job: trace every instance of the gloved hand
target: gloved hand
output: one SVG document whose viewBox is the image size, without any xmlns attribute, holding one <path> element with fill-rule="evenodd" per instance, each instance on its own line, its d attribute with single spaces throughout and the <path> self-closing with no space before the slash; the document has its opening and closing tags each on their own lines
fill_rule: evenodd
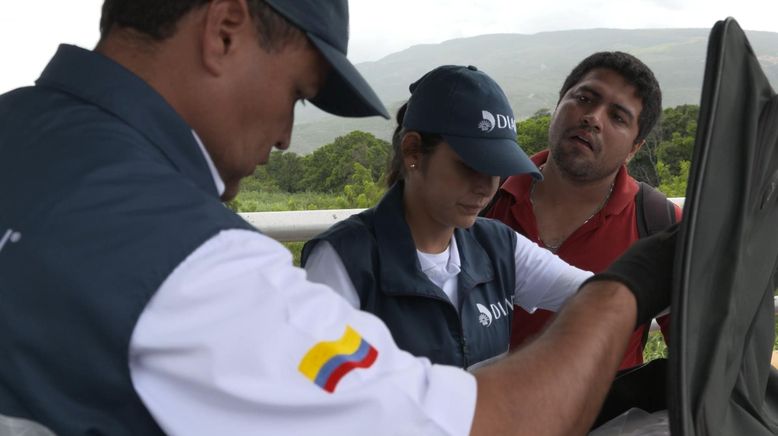
<svg viewBox="0 0 778 436">
<path fill-rule="evenodd" d="M 637 320 L 636 327 L 648 322 L 655 316 L 670 305 L 670 299 L 672 284 L 676 240 L 679 224 L 675 224 L 665 230 L 648 237 L 639 240 L 609 266 L 606 271 L 592 276 L 583 283 L 582 287 L 591 282 L 606 280 L 617 281 L 628 287 L 635 296 L 637 301 Z"/>
</svg>

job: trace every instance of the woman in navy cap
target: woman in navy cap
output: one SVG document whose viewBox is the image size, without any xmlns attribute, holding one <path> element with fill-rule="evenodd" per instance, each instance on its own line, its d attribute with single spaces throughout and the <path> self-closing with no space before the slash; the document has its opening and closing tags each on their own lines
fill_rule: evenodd
<svg viewBox="0 0 778 436">
<path fill-rule="evenodd" d="M 398 346 L 416 355 L 428 357 L 432 362 L 472 369 L 508 353 L 513 304 L 532 310 L 538 307 L 556 311 L 590 274 L 569 265 L 497 221 L 477 217 L 496 192 L 500 177 L 527 172 L 540 179 L 539 171 L 517 144 L 514 115 L 501 88 L 487 75 L 471 66 L 440 66 L 410 85 L 411 97 L 398 111 L 393 143 L 394 154 L 386 180 L 390 189 L 376 206 L 339 223 L 307 243 L 303 250 L 303 264 L 310 280 L 330 285 L 354 306 L 379 316 L 389 327 Z"/>
</svg>

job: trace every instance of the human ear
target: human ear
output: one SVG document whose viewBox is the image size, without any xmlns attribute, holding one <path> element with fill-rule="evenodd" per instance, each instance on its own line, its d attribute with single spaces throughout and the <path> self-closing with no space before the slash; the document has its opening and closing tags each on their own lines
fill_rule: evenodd
<svg viewBox="0 0 778 436">
<path fill-rule="evenodd" d="M 255 39 L 252 18 L 245 0 L 213 0 L 205 6 L 206 10 L 201 32 L 202 44 L 202 61 L 207 71 L 216 76 L 221 76 L 228 68 L 228 64 L 247 36 Z"/>
<path fill-rule="evenodd" d="M 627 157 L 624 164 L 628 164 L 642 147 L 645 143 L 646 141 L 644 140 L 640 140 L 642 141 L 635 142 L 632 146 L 631 150 Z"/>
</svg>

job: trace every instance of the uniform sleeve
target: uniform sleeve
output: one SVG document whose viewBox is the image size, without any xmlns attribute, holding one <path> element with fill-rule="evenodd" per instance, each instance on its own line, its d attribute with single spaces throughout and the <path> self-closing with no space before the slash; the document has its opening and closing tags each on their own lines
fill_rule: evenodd
<svg viewBox="0 0 778 436">
<path fill-rule="evenodd" d="M 514 303 L 531 312 L 538 308 L 554 311 L 558 311 L 566 300 L 575 293 L 585 279 L 593 274 L 575 267 L 565 262 L 550 251 L 539 246 L 520 234 L 516 233 L 517 240 L 515 249 L 516 285 Z"/>
<path fill-rule="evenodd" d="M 223 231 L 196 250 L 171 273 L 140 316 L 130 342 L 130 372 L 134 388 L 162 429 L 170 435 L 257 434 L 389 434 L 464 435 L 469 432 L 475 408 L 476 384 L 473 376 L 456 368 L 433 364 L 398 349 L 386 327 L 377 317 L 354 309 L 327 286 L 307 282 L 304 270 L 292 266 L 290 253 L 278 243 L 260 234 L 243 230 Z"/>
<path fill-rule="evenodd" d="M 354 285 L 340 257 L 330 243 L 322 240 L 317 242 L 313 248 L 306 261 L 304 266 L 309 281 L 326 285 L 338 293 L 355 308 L 361 307 L 360 298 Z"/>
</svg>

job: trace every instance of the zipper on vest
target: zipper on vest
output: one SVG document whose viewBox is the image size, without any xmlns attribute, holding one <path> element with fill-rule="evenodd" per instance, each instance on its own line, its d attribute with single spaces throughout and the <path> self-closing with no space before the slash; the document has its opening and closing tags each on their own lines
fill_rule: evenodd
<svg viewBox="0 0 778 436">
<path fill-rule="evenodd" d="M 461 338 L 460 342 L 461 346 L 461 350 L 463 357 L 463 368 L 466 369 L 469 367 L 468 349 L 467 340 L 464 334 L 461 319 L 460 324 Z"/>
</svg>

